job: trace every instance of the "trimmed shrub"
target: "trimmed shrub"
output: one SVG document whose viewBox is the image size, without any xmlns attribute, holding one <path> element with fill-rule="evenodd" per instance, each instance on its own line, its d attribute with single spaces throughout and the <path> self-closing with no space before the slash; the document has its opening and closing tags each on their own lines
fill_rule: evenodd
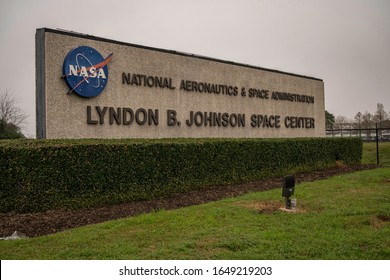
<svg viewBox="0 0 390 280">
<path fill-rule="evenodd" d="M 168 196 L 173 193 L 185 192 L 210 186 L 230 184 L 283 175 L 289 173 L 314 170 L 334 165 L 336 160 L 341 160 L 347 164 L 360 163 L 362 152 L 362 141 L 356 138 L 300 138 L 296 139 L 171 139 L 149 140 L 17 140 L 0 142 L 0 212 L 34 212 L 62 208 L 77 208 L 144 200 Z"/>
</svg>

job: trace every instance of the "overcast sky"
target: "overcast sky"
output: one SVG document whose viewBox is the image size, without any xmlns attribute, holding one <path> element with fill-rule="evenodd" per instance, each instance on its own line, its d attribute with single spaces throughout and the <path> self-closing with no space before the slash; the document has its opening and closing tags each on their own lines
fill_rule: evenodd
<svg viewBox="0 0 390 280">
<path fill-rule="evenodd" d="M 89 1 L 71 0 L 62 1 L 46 0 L 0 0 L 0 50 L 2 65 L 0 69 L 0 92 L 9 89 L 20 102 L 19 106 L 30 116 L 23 132 L 30 136 L 35 136 L 35 33 L 37 28 L 47 27 L 64 29 L 120 41 L 184 52 L 310 76 L 323 79 L 325 86 L 325 108 L 331 113 L 353 118 L 358 111 L 375 113 L 377 103 L 383 103 L 386 110 L 390 112 L 390 0 L 141 0 L 112 0 L 108 1 L 98 0 Z"/>
</svg>

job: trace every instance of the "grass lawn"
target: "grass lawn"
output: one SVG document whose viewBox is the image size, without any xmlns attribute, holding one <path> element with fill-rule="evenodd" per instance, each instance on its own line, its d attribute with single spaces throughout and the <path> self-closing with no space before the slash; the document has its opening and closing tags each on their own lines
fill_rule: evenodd
<svg viewBox="0 0 390 280">
<path fill-rule="evenodd" d="M 371 142 L 369 143 L 364 143 L 363 146 L 363 154 L 362 163 L 369 164 L 375 164 L 377 163 L 376 152 L 376 144 L 375 142 Z M 386 166 L 390 166 L 390 142 L 379 142 L 379 161 L 380 165 Z"/>
<path fill-rule="evenodd" d="M 390 167 L 375 170 L 358 172 L 309 183 L 297 184 L 295 192 L 298 209 L 297 213 L 288 213 L 277 210 L 284 205 L 280 189 L 249 194 L 236 198 L 170 211 L 162 211 L 70 230 L 49 236 L 13 241 L 0 241 L 0 259 L 385 259 L 390 260 Z"/>
</svg>

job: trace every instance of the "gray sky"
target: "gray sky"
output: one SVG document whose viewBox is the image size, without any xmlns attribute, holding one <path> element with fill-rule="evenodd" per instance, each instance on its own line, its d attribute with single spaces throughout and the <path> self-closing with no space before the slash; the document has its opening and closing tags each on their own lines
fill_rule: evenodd
<svg viewBox="0 0 390 280">
<path fill-rule="evenodd" d="M 325 104 L 327 110 L 335 115 L 343 115 L 351 119 L 358 111 L 375 113 L 377 103 L 383 103 L 386 110 L 390 111 L 390 0 L 141 0 L 82 1 L 78 0 L 55 1 L 43 0 L 0 0 L 0 52 L 3 65 L 0 69 L 0 91 L 10 89 L 16 98 L 20 101 L 19 106 L 30 116 L 23 132 L 35 137 L 35 29 L 44 27 L 65 29 L 120 41 L 213 57 L 225 60 L 321 78 L 325 84 Z"/>
</svg>

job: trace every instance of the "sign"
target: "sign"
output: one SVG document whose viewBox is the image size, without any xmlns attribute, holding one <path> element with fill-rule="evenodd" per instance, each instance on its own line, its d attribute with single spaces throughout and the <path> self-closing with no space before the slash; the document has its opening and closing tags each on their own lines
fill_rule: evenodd
<svg viewBox="0 0 390 280">
<path fill-rule="evenodd" d="M 76 33 L 47 29 L 37 29 L 36 41 L 37 95 L 37 138 L 169 138 L 190 137 L 194 138 L 213 137 L 217 138 L 306 137 L 325 137 L 324 83 L 321 79 L 194 55 L 136 45 Z"/>
</svg>

